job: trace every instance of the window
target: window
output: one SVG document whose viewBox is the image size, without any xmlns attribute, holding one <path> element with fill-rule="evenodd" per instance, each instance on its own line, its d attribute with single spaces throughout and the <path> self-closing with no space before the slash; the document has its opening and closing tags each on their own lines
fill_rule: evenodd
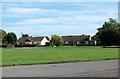
<svg viewBox="0 0 120 79">
<path fill-rule="evenodd" d="M 70 44 L 73 42 L 69 41 L 69 45 Z"/>
<path fill-rule="evenodd" d="M 65 41 L 65 44 L 68 44 L 68 41 Z"/>
<path fill-rule="evenodd" d="M 79 44 L 79 41 L 77 41 L 77 44 Z"/>
<path fill-rule="evenodd" d="M 87 43 L 85 41 L 81 41 L 83 42 L 79 42 L 82 43 Z"/>
</svg>

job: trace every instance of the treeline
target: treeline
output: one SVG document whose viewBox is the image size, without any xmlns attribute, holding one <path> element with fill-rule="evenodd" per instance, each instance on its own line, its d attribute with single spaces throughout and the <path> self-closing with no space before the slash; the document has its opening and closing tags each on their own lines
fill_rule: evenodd
<svg viewBox="0 0 120 79">
<path fill-rule="evenodd" d="M 109 18 L 109 21 L 104 23 L 105 24 L 101 25 L 103 26 L 97 29 L 98 31 L 92 38 L 92 40 L 96 40 L 97 41 L 97 45 L 109 46 L 112 45 L 120 45 L 120 23 L 115 20 L 116 19 Z M 16 45 L 17 38 L 16 34 L 12 32 L 8 33 L 7 33 L 4 31 L 0 29 L 0 44 L 1 44 L 5 45 L 3 44 L 10 45 L 8 44 L 12 45 Z M 50 43 L 46 45 L 53 46 L 62 46 L 64 43 L 63 39 L 59 36 L 57 35 L 52 35 L 51 40 L 47 37 L 46 37 L 50 42 Z M 31 37 L 27 34 L 22 34 L 22 37 Z"/>
<path fill-rule="evenodd" d="M 116 19 L 109 18 L 109 21 L 104 23 L 105 24 L 101 25 L 103 26 L 97 29 L 99 31 L 96 33 L 97 34 L 92 37 L 93 40 L 97 40 L 97 45 L 109 46 L 112 45 L 120 45 L 120 23 L 115 20 Z"/>
<path fill-rule="evenodd" d="M 16 41 L 17 43 L 17 38 L 16 34 L 12 32 L 8 33 L 7 33 L 3 30 L 0 29 L 0 45 L 4 46 L 2 47 L 7 47 L 7 45 L 15 45 L 15 47 L 19 47 L 24 46 L 26 47 L 37 46 L 33 44 L 34 45 L 28 45 L 24 43 L 26 42 L 23 42 L 23 45 L 17 45 Z M 49 40 L 50 42 L 45 45 L 48 46 L 62 46 L 64 43 L 63 39 L 59 36 L 57 35 L 52 35 L 51 40 L 49 39 L 50 38 L 46 36 L 47 40 Z M 21 34 L 23 35 L 19 38 L 24 38 L 28 37 L 28 38 L 33 36 L 29 36 L 28 34 Z"/>
<path fill-rule="evenodd" d="M 0 44 L 7 45 L 11 44 L 12 45 L 16 44 L 17 38 L 16 34 L 12 32 L 8 33 L 7 34 L 4 30 L 0 29 L 0 37 L 1 41 L 0 39 Z"/>
</svg>

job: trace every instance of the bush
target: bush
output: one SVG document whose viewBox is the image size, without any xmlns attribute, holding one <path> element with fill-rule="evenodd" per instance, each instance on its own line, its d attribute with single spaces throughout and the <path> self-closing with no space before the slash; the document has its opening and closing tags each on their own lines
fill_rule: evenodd
<svg viewBox="0 0 120 79">
<path fill-rule="evenodd" d="M 7 45 L 8 48 L 13 48 L 15 46 L 13 45 Z"/>
<path fill-rule="evenodd" d="M 0 47 L 7 47 L 7 45 L 0 45 Z"/>
<path fill-rule="evenodd" d="M 15 46 L 13 45 L 12 45 L 8 44 L 10 45 L 2 44 L 4 45 L 0 45 L 0 47 L 4 47 L 3 48 L 5 47 L 12 48 Z"/>
<path fill-rule="evenodd" d="M 54 45 L 58 46 L 62 46 L 64 43 L 63 39 L 59 36 L 55 35 L 52 35 L 51 41 L 51 45 L 53 41 Z"/>
<path fill-rule="evenodd" d="M 54 46 L 54 43 L 52 42 L 50 42 L 50 46 Z"/>
</svg>

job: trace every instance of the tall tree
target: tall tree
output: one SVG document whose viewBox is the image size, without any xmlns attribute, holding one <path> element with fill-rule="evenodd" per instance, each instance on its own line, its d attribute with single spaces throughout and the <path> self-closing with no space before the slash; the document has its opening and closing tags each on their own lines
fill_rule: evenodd
<svg viewBox="0 0 120 79">
<path fill-rule="evenodd" d="M 109 21 L 104 23 L 102 27 L 97 29 L 98 31 L 96 34 L 96 35 L 101 42 L 102 45 L 116 45 L 120 44 L 120 25 L 115 19 L 109 18 Z"/>
<path fill-rule="evenodd" d="M 54 45 L 58 46 L 62 46 L 64 43 L 63 39 L 59 36 L 55 35 L 52 35 L 51 40 L 52 43 L 53 41 Z"/>
<path fill-rule="evenodd" d="M 6 36 L 6 39 L 8 43 L 14 45 L 12 44 L 16 44 L 17 38 L 16 34 L 12 32 L 10 34 L 9 32 Z"/>
<path fill-rule="evenodd" d="M 4 30 L 0 29 L 0 43 L 1 45 L 3 41 L 5 36 L 6 36 L 6 32 Z"/>
</svg>

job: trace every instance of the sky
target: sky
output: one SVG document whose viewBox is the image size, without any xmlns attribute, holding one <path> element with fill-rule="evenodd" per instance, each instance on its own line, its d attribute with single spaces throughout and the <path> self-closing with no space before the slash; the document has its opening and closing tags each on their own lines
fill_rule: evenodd
<svg viewBox="0 0 120 79">
<path fill-rule="evenodd" d="M 93 36 L 92 35 L 96 34 L 97 30 L 97 28 L 101 27 L 104 23 L 106 20 L 107 22 L 109 18 L 113 18 L 117 20 L 118 16 L 118 2 L 3 2 L 2 5 L 2 24 L 5 26 L 1 28 L 4 29 L 7 33 L 10 32 L 14 32 L 17 36 L 18 38 L 21 37 L 21 32 L 23 32 L 25 34 L 29 34 L 29 35 L 34 37 L 41 36 L 50 36 L 55 34 L 60 36 L 67 35 L 83 35 L 81 34 L 89 35 Z"/>
</svg>

